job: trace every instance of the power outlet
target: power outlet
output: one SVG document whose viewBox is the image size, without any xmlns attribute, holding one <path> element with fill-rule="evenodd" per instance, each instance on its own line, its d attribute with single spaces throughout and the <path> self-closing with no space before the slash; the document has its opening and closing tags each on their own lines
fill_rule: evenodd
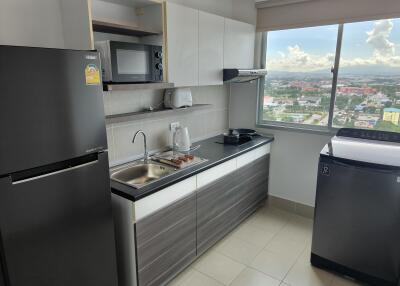
<svg viewBox="0 0 400 286">
<path fill-rule="evenodd" d="M 173 132 L 175 132 L 178 127 L 180 127 L 180 123 L 178 122 L 173 122 L 171 123 L 170 124 L 170 130 Z"/>
</svg>

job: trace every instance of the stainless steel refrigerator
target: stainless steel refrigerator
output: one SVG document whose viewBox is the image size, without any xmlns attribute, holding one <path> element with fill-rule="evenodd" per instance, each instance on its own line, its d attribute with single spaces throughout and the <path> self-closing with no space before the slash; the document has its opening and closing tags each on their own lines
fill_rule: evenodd
<svg viewBox="0 0 400 286">
<path fill-rule="evenodd" d="M 0 286 L 110 286 L 117 285 L 117 274 L 115 253 L 114 230 L 111 211 L 108 156 L 99 60 L 97 52 L 6 46 L 0 46 L 0 271 Z"/>
</svg>

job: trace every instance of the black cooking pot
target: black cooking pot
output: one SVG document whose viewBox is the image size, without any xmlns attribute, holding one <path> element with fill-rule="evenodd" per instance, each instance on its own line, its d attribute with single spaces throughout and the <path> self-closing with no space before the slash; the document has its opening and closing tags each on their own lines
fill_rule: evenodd
<svg viewBox="0 0 400 286">
<path fill-rule="evenodd" d="M 232 132 L 237 133 L 238 133 L 240 137 L 245 137 L 252 136 L 256 134 L 256 131 L 252 129 L 238 128 L 235 129 L 230 129 L 230 133 L 231 131 L 232 130 Z"/>
<path fill-rule="evenodd" d="M 238 143 L 240 138 L 240 134 L 237 131 L 233 129 L 229 129 L 229 133 L 224 133 L 224 144 L 236 144 Z"/>
</svg>

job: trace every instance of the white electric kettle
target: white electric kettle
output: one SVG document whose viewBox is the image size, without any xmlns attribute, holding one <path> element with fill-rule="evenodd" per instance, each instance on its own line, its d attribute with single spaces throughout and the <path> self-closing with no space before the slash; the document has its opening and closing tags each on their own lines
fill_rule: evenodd
<svg viewBox="0 0 400 286">
<path fill-rule="evenodd" d="M 175 151 L 186 152 L 190 151 L 190 149 L 191 145 L 189 132 L 187 127 L 177 127 L 173 135 L 173 150 Z"/>
</svg>

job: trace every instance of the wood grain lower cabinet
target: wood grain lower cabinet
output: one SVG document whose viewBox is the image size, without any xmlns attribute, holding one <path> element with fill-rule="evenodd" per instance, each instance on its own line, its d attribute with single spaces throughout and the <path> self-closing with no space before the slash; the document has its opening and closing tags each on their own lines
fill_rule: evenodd
<svg viewBox="0 0 400 286">
<path fill-rule="evenodd" d="M 197 190 L 197 255 L 200 255 L 208 249 L 236 227 L 242 221 L 257 209 L 266 199 L 268 192 L 269 154 L 256 160 L 240 168 L 228 175 Z"/>
<path fill-rule="evenodd" d="M 196 195 L 193 193 L 137 222 L 136 227 L 138 281 L 140 286 L 151 285 L 159 286 L 165 284 L 196 258 Z"/>
</svg>

